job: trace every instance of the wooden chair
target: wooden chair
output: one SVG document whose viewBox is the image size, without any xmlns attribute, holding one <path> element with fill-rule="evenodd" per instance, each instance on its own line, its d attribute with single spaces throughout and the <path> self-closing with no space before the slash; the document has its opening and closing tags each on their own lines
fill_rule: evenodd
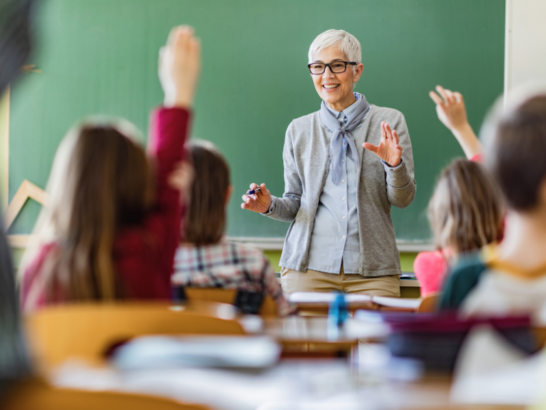
<svg viewBox="0 0 546 410">
<path fill-rule="evenodd" d="M 205 301 L 222 303 L 233 304 L 237 293 L 237 289 L 209 288 L 187 287 L 183 289 L 189 301 Z M 278 316 L 278 309 L 275 300 L 270 296 L 265 296 L 264 300 L 259 312 L 260 316 Z"/>
<path fill-rule="evenodd" d="M 78 357 L 93 362 L 103 362 L 106 353 L 112 346 L 138 336 L 158 334 L 181 335 L 244 335 L 245 333 L 240 323 L 236 321 L 233 306 L 227 305 L 206 303 L 202 302 L 174 309 L 168 303 L 126 303 L 104 304 L 78 304 L 49 307 L 27 316 L 25 322 L 32 348 L 40 364 L 50 366 L 58 364 L 71 357 Z"/>
<path fill-rule="evenodd" d="M 54 388 L 39 380 L 19 383 L 2 395 L 2 410 L 106 410 L 114 409 L 119 410 L 209 410 L 209 408 L 199 405 L 181 403 L 170 399 L 139 394 L 103 391 L 88 391 L 73 389 Z"/>
<path fill-rule="evenodd" d="M 439 302 L 439 299 L 441 295 L 440 292 L 432 292 L 423 297 L 419 306 L 417 309 L 417 313 L 435 313 L 437 310 L 437 306 Z"/>
</svg>

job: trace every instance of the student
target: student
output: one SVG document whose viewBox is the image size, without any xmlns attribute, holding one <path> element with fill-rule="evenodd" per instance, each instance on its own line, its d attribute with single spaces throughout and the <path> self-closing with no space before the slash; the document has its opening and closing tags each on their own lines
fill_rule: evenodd
<svg viewBox="0 0 546 410">
<path fill-rule="evenodd" d="M 111 301 L 115 299 L 170 299 L 170 279 L 174 254 L 178 243 L 181 216 L 180 193 L 168 185 L 169 175 L 180 173 L 177 164 L 181 161 L 200 64 L 200 46 L 189 26 L 172 29 L 166 48 L 162 49 L 159 74 L 165 97 L 164 106 L 153 113 L 149 153 L 155 160 L 154 168 L 149 164 L 145 152 L 135 140 L 136 129 L 126 122 L 86 122 L 70 131 L 57 150 L 48 186 L 49 204 L 43 208 L 35 230 L 37 241 L 26 257 L 21 287 L 22 305 L 27 312 L 45 305 L 69 302 L 98 301 Z M 156 175 L 152 179 L 152 167 Z"/>
<path fill-rule="evenodd" d="M 451 291 L 446 302 L 462 301 L 461 310 L 467 315 L 488 315 L 531 314 L 542 324 L 546 323 L 546 221 L 546 162 L 543 157 L 546 150 L 546 93 L 535 93 L 508 103 L 504 113 L 501 108 L 501 101 L 487 120 L 484 130 L 486 145 L 486 164 L 500 188 L 508 206 L 507 223 L 508 228 L 501 244 L 487 248 L 472 262 L 455 268 L 448 281 Z M 469 277 L 468 272 L 474 273 Z"/>
<path fill-rule="evenodd" d="M 420 252 L 414 262 L 414 272 L 420 284 L 422 296 L 439 291 L 447 271 L 450 259 L 455 259 L 459 253 L 477 249 L 486 244 L 497 240 L 502 234 L 497 227 L 495 218 L 501 205 L 493 203 L 499 198 L 494 188 L 489 186 L 489 178 L 480 167 L 462 161 L 456 162 L 445 169 L 437 185 L 436 192 L 429 204 L 429 218 L 438 250 L 431 252 Z M 468 121 L 463 96 L 458 92 L 453 92 L 438 85 L 436 89 L 438 94 L 431 90 L 429 95 L 436 104 L 437 117 L 453 134 L 460 144 L 469 160 L 480 161 L 482 148 Z M 478 193 L 493 191 L 495 195 L 489 199 L 480 195 L 469 198 L 461 197 L 474 191 Z M 485 209 L 495 210 L 494 215 L 491 219 L 477 211 Z M 472 225 L 468 225 L 472 221 L 479 223 L 472 232 Z M 442 218 L 449 219 L 450 223 L 446 223 Z M 465 215 L 473 216 L 470 221 Z M 448 185 L 454 189 L 450 192 Z M 464 183 L 469 186 L 460 186 Z M 487 231 L 488 235 L 482 236 Z"/>
<path fill-rule="evenodd" d="M 273 297 L 277 303 L 279 314 L 284 315 L 291 313 L 292 309 L 284 297 L 279 283 L 273 269 L 260 250 L 250 246 L 227 241 L 223 236 L 226 222 L 226 207 L 232 192 L 229 167 L 223 156 L 211 143 L 203 141 L 190 143 L 189 150 L 194 167 L 195 175 L 190 195 L 190 203 L 184 241 L 177 250 L 175 261 L 175 271 L 172 280 L 174 286 L 195 287 L 207 287 L 237 289 L 260 293 Z M 225 199 L 218 202 L 218 197 Z"/>
<path fill-rule="evenodd" d="M 455 159 L 441 174 L 428 207 L 428 217 L 438 251 L 434 252 L 420 253 L 416 259 L 414 265 L 415 274 L 421 286 L 421 297 L 440 290 L 449 265 L 465 252 L 477 250 L 490 243 L 498 241 L 502 235 L 503 221 L 502 199 L 498 189 L 481 164 L 463 159 Z"/>
</svg>

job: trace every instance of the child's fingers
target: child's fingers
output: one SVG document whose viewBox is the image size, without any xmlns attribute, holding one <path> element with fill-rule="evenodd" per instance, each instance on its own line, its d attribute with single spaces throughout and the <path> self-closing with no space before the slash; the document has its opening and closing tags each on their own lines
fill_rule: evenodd
<svg viewBox="0 0 546 410">
<path fill-rule="evenodd" d="M 440 96 L 433 91 L 430 91 L 429 94 L 429 96 L 437 105 L 444 106 L 444 103 Z"/>
<path fill-rule="evenodd" d="M 452 91 L 448 89 L 446 89 L 446 94 L 448 98 L 450 104 L 452 104 L 456 103 L 456 99 Z"/>
<path fill-rule="evenodd" d="M 444 88 L 442 86 L 438 85 L 437 84 L 436 89 L 437 91 L 443 99 L 445 105 L 449 105 L 449 101 L 446 93 Z"/>
<path fill-rule="evenodd" d="M 458 103 L 464 103 L 463 95 L 459 92 L 455 92 L 454 94 L 456 98 Z"/>
<path fill-rule="evenodd" d="M 201 49 L 201 44 L 199 39 L 194 37 L 192 37 L 190 43 L 190 50 L 194 59 L 200 59 Z"/>
<path fill-rule="evenodd" d="M 184 26 L 175 26 L 170 30 L 169 35 L 167 41 L 167 46 L 169 47 L 173 47 L 176 43 L 178 39 L 178 37 Z"/>
</svg>

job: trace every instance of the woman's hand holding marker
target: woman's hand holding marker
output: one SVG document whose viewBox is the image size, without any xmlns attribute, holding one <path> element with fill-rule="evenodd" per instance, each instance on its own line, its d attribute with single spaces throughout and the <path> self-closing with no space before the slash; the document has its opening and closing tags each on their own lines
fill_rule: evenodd
<svg viewBox="0 0 546 410">
<path fill-rule="evenodd" d="M 401 161 L 402 152 L 402 148 L 399 144 L 399 138 L 397 132 L 391 129 L 388 123 L 383 121 L 381 124 L 381 131 L 382 135 L 379 146 L 375 146 L 370 143 L 363 143 L 364 148 L 374 153 L 391 167 L 395 167 L 399 165 Z"/>
<path fill-rule="evenodd" d="M 259 213 L 264 213 L 268 211 L 271 205 L 272 200 L 271 195 L 265 184 L 258 185 L 254 183 L 250 184 L 250 189 L 246 194 L 242 196 L 244 203 L 241 204 L 241 208 L 244 209 Z"/>
</svg>

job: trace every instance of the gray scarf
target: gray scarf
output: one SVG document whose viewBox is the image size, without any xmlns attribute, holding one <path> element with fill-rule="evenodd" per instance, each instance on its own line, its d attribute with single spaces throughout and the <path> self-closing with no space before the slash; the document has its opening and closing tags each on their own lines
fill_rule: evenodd
<svg viewBox="0 0 546 410">
<path fill-rule="evenodd" d="M 358 155 L 354 139 L 350 133 L 359 125 L 370 109 L 370 105 L 364 96 L 360 94 L 360 98 L 355 103 L 355 109 L 351 117 L 349 117 L 347 123 L 344 127 L 340 127 L 339 121 L 330 111 L 323 100 L 321 106 L 320 117 L 323 124 L 329 131 L 333 133 L 330 144 L 330 171 L 334 184 L 338 185 L 342 172 L 343 146 L 343 138 L 344 136 L 350 149 L 348 155 L 355 163 L 358 168 L 359 164 Z"/>
</svg>

